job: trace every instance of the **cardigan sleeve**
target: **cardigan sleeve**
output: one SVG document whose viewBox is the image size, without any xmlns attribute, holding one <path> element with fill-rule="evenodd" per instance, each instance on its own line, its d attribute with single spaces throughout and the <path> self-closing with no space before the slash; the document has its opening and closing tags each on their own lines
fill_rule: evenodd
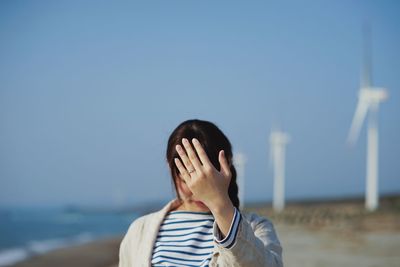
<svg viewBox="0 0 400 267">
<path fill-rule="evenodd" d="M 132 266 L 130 254 L 131 249 L 130 246 L 130 240 L 129 230 L 130 232 L 132 227 L 130 227 L 122 240 L 120 244 L 119 253 L 119 262 L 118 267 L 128 267 Z"/>
<path fill-rule="evenodd" d="M 134 240 L 138 238 L 138 234 L 136 233 L 140 232 L 141 228 L 143 224 L 143 217 L 140 217 L 132 222 L 122 240 L 120 244 L 119 253 L 119 260 L 118 267 L 130 267 L 134 266 L 134 262 L 132 262 L 132 253 L 134 253 L 135 252 L 132 244 Z"/>
<path fill-rule="evenodd" d="M 216 242 L 217 251 L 219 252 L 218 262 L 223 266 L 230 264 L 229 266 L 242 267 L 283 267 L 282 254 L 282 249 L 273 225 L 268 219 L 259 216 L 255 215 L 250 216 L 250 221 L 243 218 L 239 221 L 239 225 L 237 230 L 236 237 L 230 247 L 225 246 L 219 242 Z"/>
<path fill-rule="evenodd" d="M 120 244 L 119 253 L 119 262 L 118 267 L 129 267 L 130 265 L 129 261 L 129 257 L 127 257 L 129 249 L 128 247 L 128 243 L 125 237 Z"/>
<path fill-rule="evenodd" d="M 239 211 L 238 211 L 235 206 L 234 211 L 234 215 L 227 235 L 224 237 L 215 221 L 214 223 L 213 230 L 214 238 L 215 242 L 216 242 L 220 245 L 226 248 L 228 248 L 232 247 L 235 242 L 239 226 L 241 219 L 241 215 Z"/>
</svg>

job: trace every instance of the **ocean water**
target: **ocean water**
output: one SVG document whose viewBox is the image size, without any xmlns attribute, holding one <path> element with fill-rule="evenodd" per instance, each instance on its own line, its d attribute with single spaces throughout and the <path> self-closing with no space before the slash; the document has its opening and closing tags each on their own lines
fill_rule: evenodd
<svg viewBox="0 0 400 267">
<path fill-rule="evenodd" d="M 45 209 L 31 208 L 24 208 L 12 209 L 2 208 L 0 211 L 0 266 L 6 266 L 35 255 L 44 253 L 59 248 L 80 244 L 107 237 L 124 234 L 133 220 L 138 217 L 138 214 L 107 211 L 80 211 L 75 209 L 49 208 Z"/>
</svg>

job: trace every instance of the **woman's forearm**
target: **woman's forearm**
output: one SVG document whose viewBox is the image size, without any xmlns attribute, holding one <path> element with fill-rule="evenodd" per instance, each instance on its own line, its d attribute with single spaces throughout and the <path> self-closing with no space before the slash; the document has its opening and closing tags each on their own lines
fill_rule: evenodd
<svg viewBox="0 0 400 267">
<path fill-rule="evenodd" d="M 214 204 L 210 209 L 213 214 L 215 220 L 221 233 L 222 233 L 224 238 L 228 235 L 233 219 L 235 210 L 233 205 L 229 198 L 228 199 L 224 199 L 218 203 L 214 203 Z"/>
</svg>

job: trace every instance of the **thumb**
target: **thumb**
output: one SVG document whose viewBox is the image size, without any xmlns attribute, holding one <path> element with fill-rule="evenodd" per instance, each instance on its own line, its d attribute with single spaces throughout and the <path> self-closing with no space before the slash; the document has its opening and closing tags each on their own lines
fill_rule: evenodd
<svg viewBox="0 0 400 267">
<path fill-rule="evenodd" d="M 230 177 L 231 175 L 230 168 L 227 160 L 225 154 L 224 150 L 221 150 L 219 153 L 219 161 L 221 168 L 220 172 L 222 172 L 225 177 Z"/>
</svg>

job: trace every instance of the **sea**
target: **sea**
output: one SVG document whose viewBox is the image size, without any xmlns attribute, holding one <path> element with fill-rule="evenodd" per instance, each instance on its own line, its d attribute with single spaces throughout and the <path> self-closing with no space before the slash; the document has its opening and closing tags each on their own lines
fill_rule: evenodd
<svg viewBox="0 0 400 267">
<path fill-rule="evenodd" d="M 8 266 L 33 256 L 45 253 L 55 249 L 82 244 L 96 240 L 125 234 L 131 222 L 140 215 L 134 212 L 106 210 L 67 208 L 0 208 L 0 266 Z"/>
</svg>

